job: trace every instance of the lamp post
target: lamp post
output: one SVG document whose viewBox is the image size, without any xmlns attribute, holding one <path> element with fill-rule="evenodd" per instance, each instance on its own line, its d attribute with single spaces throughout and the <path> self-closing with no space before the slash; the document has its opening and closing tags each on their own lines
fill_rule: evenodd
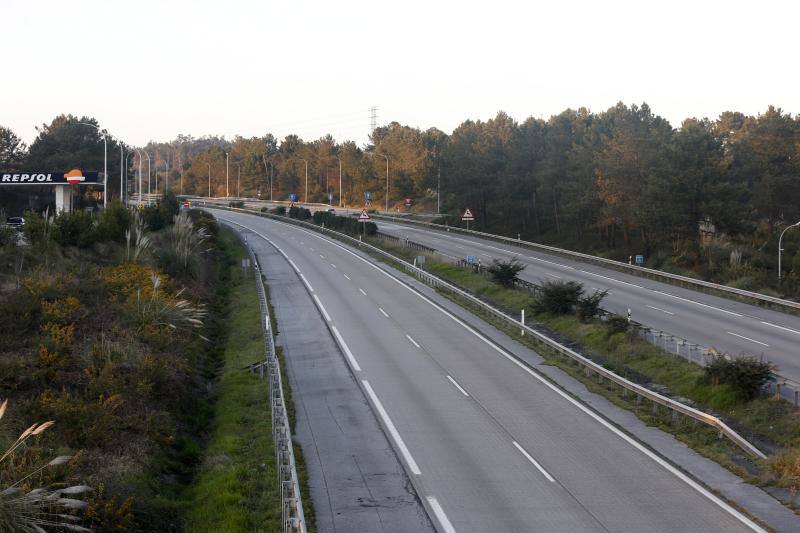
<svg viewBox="0 0 800 533">
<path fill-rule="evenodd" d="M 148 153 L 144 150 L 143 151 L 143 152 L 147 158 L 148 162 L 148 205 L 149 203 L 149 196 L 151 193 L 151 159 Z M 141 196 L 141 191 L 140 194 Z"/>
<path fill-rule="evenodd" d="M 236 162 L 238 168 L 237 181 L 237 198 L 241 198 L 240 192 L 240 188 L 241 168 L 241 164 L 240 162 Z"/>
<path fill-rule="evenodd" d="M 343 197 L 342 192 L 343 194 L 342 185 L 342 162 L 341 157 L 337 155 L 336 157 L 339 163 L 339 198 L 340 202 L 339 203 L 339 207 L 342 208 L 343 206 Z"/>
<path fill-rule="evenodd" d="M 785 228 L 781 233 L 779 237 L 778 261 L 778 279 L 780 282 L 782 275 L 782 268 L 781 264 L 782 250 L 783 252 L 782 245 L 782 239 L 786 231 L 793 227 L 797 227 L 800 226 L 800 222 L 791 225 Z"/>
<path fill-rule="evenodd" d="M 155 181 L 154 192 L 158 197 L 158 175 L 157 164 L 158 154 L 156 150 L 154 159 L 155 175 Z"/>
<path fill-rule="evenodd" d="M 103 136 L 104 148 L 104 207 L 104 209 L 107 203 L 107 193 L 106 189 L 107 183 L 107 134 L 96 125 L 89 123 L 77 122 L 77 124 L 85 125 L 93 127 Z"/>
<path fill-rule="evenodd" d="M 211 196 L 211 167 L 210 163 L 206 163 L 208 167 L 208 197 L 210 200 Z"/>
<path fill-rule="evenodd" d="M 229 153 L 227 152 L 225 153 L 226 167 L 226 199 L 230 198 L 229 197 Z"/>
<path fill-rule="evenodd" d="M 386 190 L 385 207 L 385 211 L 388 212 L 389 187 L 389 157 L 383 154 L 379 154 L 386 159 Z"/>
<path fill-rule="evenodd" d="M 308 204 L 308 162 L 306 159 L 300 158 L 305 164 L 305 198 L 304 203 Z"/>
<path fill-rule="evenodd" d="M 261 156 L 265 166 L 265 173 L 267 170 L 267 164 L 269 164 L 269 172 L 270 202 L 274 201 L 273 200 L 273 189 L 272 185 L 273 179 L 272 180 L 273 170 L 273 164 L 271 160 L 269 162 L 266 160 L 266 156 L 265 154 Z"/>
</svg>

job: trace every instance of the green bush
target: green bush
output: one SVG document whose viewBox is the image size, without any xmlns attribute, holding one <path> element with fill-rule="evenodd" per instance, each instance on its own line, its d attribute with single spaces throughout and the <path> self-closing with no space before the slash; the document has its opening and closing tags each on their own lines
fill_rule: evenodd
<svg viewBox="0 0 800 533">
<path fill-rule="evenodd" d="M 274 209 L 275 214 L 282 216 L 285 216 L 287 211 L 285 206 L 279 206 Z"/>
<path fill-rule="evenodd" d="M 711 361 L 704 369 L 702 380 L 704 384 L 718 385 L 723 384 L 730 386 L 740 401 L 748 401 L 755 398 L 762 392 L 772 373 L 773 365 L 768 362 L 761 361 L 753 357 L 730 358 L 726 355 L 720 354 L 713 357 Z"/>
<path fill-rule="evenodd" d="M 47 220 L 37 212 L 32 210 L 25 212 L 24 217 L 26 222 L 23 228 L 24 233 L 29 242 L 33 245 L 41 244 L 50 240 L 52 233 Z"/>
<path fill-rule="evenodd" d="M 53 239 L 62 246 L 76 246 L 80 248 L 87 248 L 93 245 L 98 239 L 98 235 L 94 220 L 88 212 L 79 210 L 69 213 L 64 212 L 60 213 L 55 217 L 54 224 Z"/>
<path fill-rule="evenodd" d="M 237 201 L 233 201 L 229 202 L 229 207 L 236 208 L 244 208 L 244 201 L 238 200 Z"/>
<path fill-rule="evenodd" d="M 519 278 L 519 273 L 527 267 L 515 259 L 504 261 L 494 259 L 492 263 L 487 269 L 492 278 L 493 281 L 505 287 L 513 287 L 516 282 Z"/>
<path fill-rule="evenodd" d="M 614 314 L 607 319 L 605 323 L 608 331 L 608 337 L 621 333 L 626 333 L 630 328 L 630 323 L 626 317 L 620 315 Z"/>
<path fill-rule="evenodd" d="M 541 285 L 540 290 L 537 296 L 535 307 L 537 311 L 555 314 L 569 314 L 574 312 L 583 293 L 583 284 L 573 281 L 546 281 Z"/>
<path fill-rule="evenodd" d="M 131 217 L 130 211 L 118 200 L 113 200 L 101 213 L 98 221 L 97 232 L 100 239 L 120 242 L 124 242 L 126 230 L 130 227 Z"/>
<path fill-rule="evenodd" d="M 311 212 L 307 209 L 293 205 L 289 208 L 288 213 L 289 217 L 302 220 L 307 220 L 312 218 Z"/>
<path fill-rule="evenodd" d="M 355 217 L 339 216 L 333 213 L 322 211 L 318 211 L 313 214 L 313 222 L 317 225 L 323 225 L 327 228 L 353 235 L 363 234 L 368 235 L 374 235 L 377 231 L 377 225 L 371 222 L 359 222 Z"/>
<path fill-rule="evenodd" d="M 576 306 L 576 310 L 578 317 L 581 321 L 587 322 L 597 317 L 600 311 L 600 306 L 602 301 L 609 292 L 605 290 L 603 291 L 595 291 L 593 294 L 579 297 Z"/>
</svg>

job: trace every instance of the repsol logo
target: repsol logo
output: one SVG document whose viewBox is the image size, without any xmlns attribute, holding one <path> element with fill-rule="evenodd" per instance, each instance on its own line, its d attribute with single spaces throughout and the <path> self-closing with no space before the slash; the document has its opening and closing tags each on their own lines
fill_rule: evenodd
<svg viewBox="0 0 800 533">
<path fill-rule="evenodd" d="M 31 174 L 26 173 L 16 174 L 5 173 L 0 179 L 0 183 L 43 183 L 52 182 L 52 174 L 37 173 Z"/>
</svg>

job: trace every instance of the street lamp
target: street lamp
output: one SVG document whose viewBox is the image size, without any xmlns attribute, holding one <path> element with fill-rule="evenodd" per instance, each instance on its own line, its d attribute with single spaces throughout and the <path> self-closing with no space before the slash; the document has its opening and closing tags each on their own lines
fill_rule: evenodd
<svg viewBox="0 0 800 533">
<path fill-rule="evenodd" d="M 386 190 L 385 207 L 385 211 L 388 212 L 389 186 L 389 157 L 383 154 L 379 154 L 386 159 Z"/>
<path fill-rule="evenodd" d="M 308 204 L 308 162 L 306 159 L 300 158 L 305 164 L 305 199 L 304 203 Z"/>
<path fill-rule="evenodd" d="M 226 165 L 226 199 L 230 198 L 229 197 L 229 153 L 227 152 L 225 153 Z"/>
<path fill-rule="evenodd" d="M 149 197 L 151 193 L 151 159 L 148 153 L 144 150 L 142 150 L 146 157 L 147 157 L 148 163 L 148 205 L 149 203 Z M 140 201 L 141 199 L 141 187 L 140 189 Z"/>
<path fill-rule="evenodd" d="M 106 206 L 107 202 L 107 192 L 106 188 L 107 184 L 107 134 L 101 130 L 99 126 L 89 123 L 77 122 L 77 124 L 85 125 L 93 127 L 103 136 L 104 148 L 104 207 Z"/>
<path fill-rule="evenodd" d="M 208 167 L 208 198 L 211 199 L 211 167 L 210 163 L 206 163 Z"/>
<path fill-rule="evenodd" d="M 781 233 L 779 237 L 778 261 L 778 279 L 780 282 L 782 274 L 781 259 L 783 249 L 782 248 L 782 240 L 784 233 L 791 228 L 800 226 L 800 222 L 791 225 L 785 228 Z"/>
<path fill-rule="evenodd" d="M 343 206 L 342 185 L 342 162 L 341 157 L 337 155 L 336 157 L 339 162 L 339 192 L 340 208 L 344 207 Z"/>
<path fill-rule="evenodd" d="M 273 200 L 273 192 L 272 194 L 273 189 L 272 185 L 273 181 L 272 174 L 273 176 L 273 164 L 271 160 L 267 162 L 265 154 L 261 156 L 265 166 L 265 173 L 267 170 L 267 165 L 269 162 L 269 175 L 270 197 L 270 202 L 274 201 Z"/>
<path fill-rule="evenodd" d="M 236 162 L 238 168 L 237 181 L 237 198 L 241 198 L 240 193 L 240 188 L 241 168 L 241 164 L 240 162 Z"/>
</svg>

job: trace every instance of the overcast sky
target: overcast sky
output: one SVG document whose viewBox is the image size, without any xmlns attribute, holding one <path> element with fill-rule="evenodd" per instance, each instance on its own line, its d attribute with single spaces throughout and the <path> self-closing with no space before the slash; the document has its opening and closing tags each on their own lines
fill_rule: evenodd
<svg viewBox="0 0 800 533">
<path fill-rule="evenodd" d="M 0 0 L 1 43 L 0 121 L 29 143 L 36 135 L 35 127 L 62 113 L 93 116 L 113 134 L 132 144 L 169 140 L 181 133 L 255 136 L 271 132 L 280 138 L 293 131 L 308 141 L 327 133 L 365 143 L 369 130 L 370 106 L 377 106 L 379 125 L 393 120 L 422 128 L 434 126 L 449 132 L 465 119 L 488 119 L 501 109 L 520 121 L 529 116 L 547 117 L 569 107 L 602 111 L 618 102 L 646 103 L 676 126 L 687 116 L 713 117 L 728 109 L 756 115 L 772 103 L 794 114 L 800 112 L 798 54 L 798 1 L 572 1 L 348 1 L 140 0 L 125 3 L 108 0 Z"/>
</svg>

